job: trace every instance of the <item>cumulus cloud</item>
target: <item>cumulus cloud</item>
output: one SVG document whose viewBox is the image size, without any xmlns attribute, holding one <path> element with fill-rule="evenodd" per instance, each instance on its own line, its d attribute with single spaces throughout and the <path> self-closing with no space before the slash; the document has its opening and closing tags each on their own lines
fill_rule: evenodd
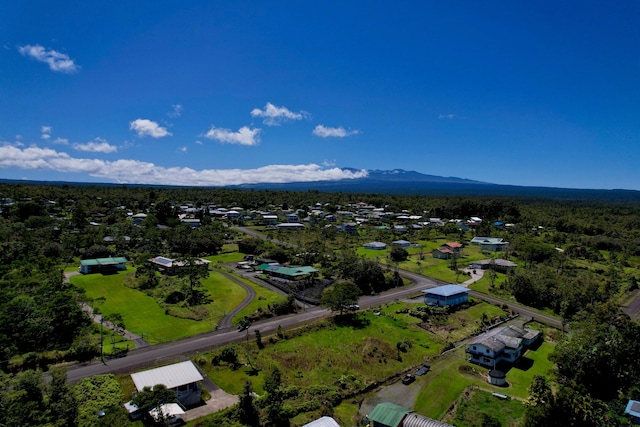
<svg viewBox="0 0 640 427">
<path fill-rule="evenodd" d="M 95 140 L 84 143 L 75 143 L 72 145 L 74 149 L 81 151 L 89 152 L 108 153 L 112 153 L 117 151 L 117 147 L 110 144 L 105 140 L 101 138 L 95 138 Z"/>
<path fill-rule="evenodd" d="M 303 118 L 308 117 L 308 113 L 301 111 L 297 113 L 290 111 L 289 108 L 276 106 L 268 101 L 263 109 L 256 108 L 251 111 L 251 116 L 256 117 L 263 118 L 263 123 L 269 126 L 278 126 L 283 122 L 289 120 L 300 120 Z"/>
<path fill-rule="evenodd" d="M 318 125 L 314 128 L 313 133 L 314 135 L 325 138 L 330 137 L 337 137 L 341 138 L 353 135 L 359 134 L 361 132 L 358 130 L 346 130 L 342 127 L 329 127 L 322 125 Z"/>
<path fill-rule="evenodd" d="M 147 119 L 136 119 L 130 123 L 130 129 L 136 132 L 140 137 L 149 136 L 153 138 L 159 138 L 172 135 L 167 129 L 158 125 L 158 123 Z"/>
<path fill-rule="evenodd" d="M 47 49 L 40 45 L 26 45 L 18 47 L 18 51 L 24 56 L 26 56 L 40 62 L 46 63 L 52 71 L 66 73 L 73 73 L 79 70 L 79 68 L 67 54 L 61 53 L 51 49 Z"/>
<path fill-rule="evenodd" d="M 0 145 L 0 168 L 11 168 L 48 170 L 66 173 L 80 173 L 120 183 L 199 186 L 220 186 L 268 182 L 277 183 L 353 179 L 367 176 L 367 170 L 354 171 L 337 168 L 324 168 L 318 164 L 295 165 L 271 165 L 253 169 L 212 169 L 196 170 L 184 167 L 162 167 L 149 162 L 125 159 L 107 161 L 100 159 L 74 158 L 64 152 L 34 146 L 23 148 L 10 144 Z"/>
<path fill-rule="evenodd" d="M 188 148 L 185 146 L 183 146 L 178 149 L 182 152 L 187 152 Z"/>
<path fill-rule="evenodd" d="M 237 132 L 227 129 L 212 126 L 208 132 L 204 136 L 204 137 L 224 143 L 237 144 L 252 146 L 258 144 L 260 140 L 259 135 L 261 129 L 257 128 L 252 129 L 246 126 L 241 127 Z"/>
<path fill-rule="evenodd" d="M 67 145 L 69 144 L 69 140 L 65 138 L 62 138 L 58 137 L 52 142 L 55 144 Z"/>
<path fill-rule="evenodd" d="M 41 134 L 42 132 L 41 138 L 46 140 L 50 139 L 52 130 L 52 127 L 50 126 L 41 126 Z"/>
</svg>

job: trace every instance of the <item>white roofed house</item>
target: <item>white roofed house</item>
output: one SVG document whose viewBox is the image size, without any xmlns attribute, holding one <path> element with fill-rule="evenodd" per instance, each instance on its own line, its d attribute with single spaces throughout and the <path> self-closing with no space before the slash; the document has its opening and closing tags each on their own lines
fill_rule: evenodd
<svg viewBox="0 0 640 427">
<path fill-rule="evenodd" d="M 154 386 L 162 384 L 176 393 L 176 398 L 178 402 L 185 406 L 192 406 L 201 403 L 201 388 L 200 383 L 204 379 L 197 367 L 190 361 L 187 361 L 179 363 L 131 374 L 131 377 L 138 391 L 142 391 L 146 387 L 153 389 Z"/>
</svg>

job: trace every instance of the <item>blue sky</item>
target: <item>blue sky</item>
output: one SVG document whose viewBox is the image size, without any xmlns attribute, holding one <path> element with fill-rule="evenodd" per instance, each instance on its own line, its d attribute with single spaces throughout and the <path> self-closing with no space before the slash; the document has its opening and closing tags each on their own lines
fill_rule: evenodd
<svg viewBox="0 0 640 427">
<path fill-rule="evenodd" d="M 352 178 L 369 169 L 406 169 L 434 175 L 459 177 L 501 184 L 579 188 L 616 188 L 640 190 L 640 1 L 448 2 L 424 1 L 227 2 L 215 1 L 57 2 L 20 0 L 0 4 L 0 178 L 189 185 L 217 185 Z M 360 173 L 342 172 L 342 167 L 362 169 Z"/>
</svg>

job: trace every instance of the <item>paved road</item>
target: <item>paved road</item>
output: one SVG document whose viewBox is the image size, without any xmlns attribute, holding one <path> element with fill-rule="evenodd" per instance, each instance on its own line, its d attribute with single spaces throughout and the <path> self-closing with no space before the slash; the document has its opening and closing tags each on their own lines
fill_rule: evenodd
<svg viewBox="0 0 640 427">
<path fill-rule="evenodd" d="M 70 366 L 66 375 L 69 382 L 76 382 L 88 376 L 106 373 L 124 373 L 155 365 L 174 361 L 222 346 L 229 343 L 253 339 L 255 329 L 259 329 L 263 336 L 274 334 L 279 326 L 286 330 L 313 321 L 326 317 L 331 314 L 328 310 L 320 307 L 315 307 L 296 314 L 255 322 L 247 331 L 241 332 L 234 330 L 225 329 L 175 341 L 131 350 L 125 357 L 113 359 L 107 359 L 103 362 L 97 361 L 87 364 Z M 399 274 L 413 282 L 412 286 L 393 289 L 377 295 L 360 297 L 359 304 L 362 308 L 374 307 L 398 300 L 420 295 L 422 290 L 441 285 L 446 283 L 404 270 L 398 270 Z M 558 319 L 535 311 L 519 304 L 492 297 L 472 290 L 469 295 L 497 305 L 506 306 L 526 318 L 531 318 L 557 328 L 562 328 L 562 322 Z M 263 238 L 263 234 L 251 230 L 247 230 L 252 235 Z"/>
</svg>

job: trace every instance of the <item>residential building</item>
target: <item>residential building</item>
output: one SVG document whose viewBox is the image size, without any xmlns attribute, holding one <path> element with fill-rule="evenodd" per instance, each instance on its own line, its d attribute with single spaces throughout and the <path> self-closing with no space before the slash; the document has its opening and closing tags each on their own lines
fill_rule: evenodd
<svg viewBox="0 0 640 427">
<path fill-rule="evenodd" d="M 191 406 L 200 403 L 201 399 L 201 385 L 198 383 L 204 379 L 197 367 L 190 361 L 186 361 L 180 363 L 169 365 L 132 374 L 130 375 L 139 393 L 146 387 L 153 389 L 154 386 L 161 384 L 172 390 L 176 393 L 176 398 L 183 406 Z"/>
<path fill-rule="evenodd" d="M 126 264 L 128 260 L 124 257 L 111 257 L 107 258 L 87 259 L 80 261 L 79 271 L 83 274 L 90 274 L 94 273 L 111 274 L 127 269 Z"/>
<path fill-rule="evenodd" d="M 494 369 L 502 362 L 511 363 L 517 362 L 527 348 L 537 341 L 540 335 L 540 331 L 529 330 L 513 325 L 501 328 L 497 328 L 475 338 L 467 347 L 466 352 L 470 354 L 470 362 Z"/>
<path fill-rule="evenodd" d="M 448 306 L 456 306 L 468 302 L 468 295 L 469 289 L 462 286 L 450 284 L 421 291 L 424 293 L 424 302 L 428 305 L 433 305 L 441 307 Z"/>
</svg>

